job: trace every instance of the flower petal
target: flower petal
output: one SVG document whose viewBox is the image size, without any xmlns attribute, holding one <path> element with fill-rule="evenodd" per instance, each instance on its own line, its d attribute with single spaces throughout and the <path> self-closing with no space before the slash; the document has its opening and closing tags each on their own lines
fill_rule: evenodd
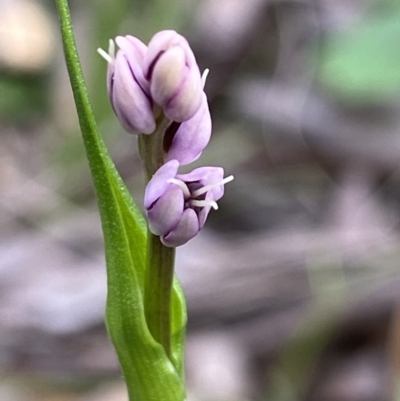
<svg viewBox="0 0 400 401">
<path fill-rule="evenodd" d="M 197 65 L 194 65 L 190 68 L 186 67 L 185 75 L 184 75 L 180 86 L 174 95 L 164 106 L 164 111 L 167 117 L 178 122 L 183 122 L 188 120 L 193 117 L 201 105 L 203 91 L 200 71 Z"/>
<path fill-rule="evenodd" d="M 155 64 L 151 80 L 151 95 L 156 103 L 162 106 L 166 105 L 170 100 L 178 91 L 184 79 L 186 66 L 185 65 L 185 54 L 182 48 L 175 46 L 160 55 Z"/>
<path fill-rule="evenodd" d="M 206 206 L 202 208 L 198 213 L 199 229 L 202 229 L 204 226 L 207 219 L 208 215 L 211 210 L 211 206 Z"/>
<path fill-rule="evenodd" d="M 174 136 L 171 144 L 166 156 L 166 160 L 177 159 L 181 165 L 186 165 L 198 159 L 202 152 L 209 142 L 211 136 L 212 124 L 206 95 L 203 92 L 202 103 L 199 109 L 191 119 L 182 123 Z"/>
<path fill-rule="evenodd" d="M 140 133 L 151 134 L 155 129 L 155 122 L 150 101 L 140 86 L 135 79 L 129 64 L 125 56 L 122 52 L 118 52 L 115 60 L 111 98 L 114 110 L 121 123 L 128 132 L 135 133 Z"/>
<path fill-rule="evenodd" d="M 197 235 L 199 231 L 199 225 L 198 218 L 194 210 L 189 208 L 184 211 L 177 226 L 171 230 L 168 234 L 161 237 L 161 241 L 165 246 L 172 247 L 176 247 L 184 244 Z"/>
<path fill-rule="evenodd" d="M 146 186 L 144 201 L 144 205 L 146 209 L 149 209 L 154 202 L 172 185 L 166 181 L 172 178 L 175 178 L 179 167 L 179 162 L 176 160 L 170 160 L 158 169 Z"/>
<path fill-rule="evenodd" d="M 154 63 L 160 55 L 162 53 L 166 51 L 173 46 L 178 46 L 182 47 L 185 51 L 186 56 L 188 60 L 188 66 L 190 67 L 195 64 L 195 60 L 194 56 L 186 39 L 175 31 L 173 30 L 164 30 L 155 34 L 150 41 L 148 46 L 148 50 L 145 58 L 143 67 L 144 73 L 147 79 L 151 79 L 152 70 Z"/>
<path fill-rule="evenodd" d="M 147 50 L 147 46 L 137 38 L 130 35 L 124 36 L 126 37 L 120 36 L 116 37 L 115 41 L 119 48 L 123 52 L 127 59 L 134 76 L 137 81 L 141 87 L 146 93 L 148 95 L 150 95 L 149 82 L 144 78 L 143 67 L 143 63 Z"/>
<path fill-rule="evenodd" d="M 156 202 L 153 203 L 149 209 L 147 209 L 147 214 L 150 231 L 156 235 L 164 235 L 171 231 L 179 222 L 182 216 L 184 204 L 184 198 L 182 190 L 178 186 L 170 185 L 169 187 Z"/>
<path fill-rule="evenodd" d="M 175 177 L 187 183 L 194 182 L 199 182 L 203 186 L 214 184 L 219 182 L 223 180 L 224 172 L 223 168 L 219 167 L 204 166 L 193 170 L 192 172 L 184 174 L 177 174 Z M 216 191 L 216 195 L 219 195 L 219 192 L 220 191 Z M 219 196 L 218 199 L 213 200 L 217 200 L 221 197 Z"/>
</svg>

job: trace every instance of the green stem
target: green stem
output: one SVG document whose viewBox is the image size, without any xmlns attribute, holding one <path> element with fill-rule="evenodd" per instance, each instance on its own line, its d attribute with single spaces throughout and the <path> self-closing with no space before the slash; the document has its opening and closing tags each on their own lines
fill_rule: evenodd
<svg viewBox="0 0 400 401">
<path fill-rule="evenodd" d="M 148 231 L 147 263 L 144 294 L 145 302 L 145 314 L 148 327 L 154 339 L 163 346 L 167 355 L 171 358 L 171 295 L 173 283 L 175 254 L 175 248 L 166 247 L 162 243 L 159 237 Z M 163 142 L 164 134 L 169 122 L 163 115 L 157 120 L 157 129 L 152 135 L 141 135 L 139 138 L 139 148 L 146 177 L 146 182 L 148 182 L 154 174 L 164 163 L 164 157 Z"/>
<path fill-rule="evenodd" d="M 168 357 L 171 357 L 171 295 L 173 283 L 175 254 L 175 248 L 169 248 L 164 246 L 161 242 L 159 237 L 149 233 L 148 240 L 148 259 L 145 286 L 145 309 L 146 319 L 149 329 L 155 340 L 159 342 L 164 348 Z"/>
<path fill-rule="evenodd" d="M 139 139 L 139 150 L 143 165 L 146 177 L 146 184 L 154 174 L 164 163 L 164 159 L 163 140 L 165 131 L 170 121 L 162 114 L 157 120 L 157 127 L 154 133 L 150 135 L 140 135 L 138 141 Z"/>
</svg>

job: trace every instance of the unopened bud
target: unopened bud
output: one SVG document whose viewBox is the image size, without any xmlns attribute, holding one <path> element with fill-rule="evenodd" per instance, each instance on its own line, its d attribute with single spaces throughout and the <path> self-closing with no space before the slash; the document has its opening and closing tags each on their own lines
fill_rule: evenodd
<svg viewBox="0 0 400 401">
<path fill-rule="evenodd" d="M 117 37 L 116 42 L 120 48 L 114 57 L 114 42 L 110 40 L 110 49 L 108 54 L 99 48 L 99 52 L 108 62 L 108 69 L 107 86 L 111 103 L 115 113 L 123 126 L 129 133 L 140 133 L 149 134 L 153 132 L 156 127 L 152 104 L 149 94 L 149 89 L 142 70 L 143 61 L 147 48 L 140 40 L 131 36 L 125 37 Z"/>
<path fill-rule="evenodd" d="M 195 59 L 194 55 L 186 39 L 176 32 L 171 30 L 158 32 L 151 40 L 148 46 L 148 50 L 144 60 L 143 68 L 145 77 L 150 82 L 150 90 L 151 96 L 156 103 L 163 108 L 165 115 L 170 119 L 174 121 L 181 122 L 186 121 L 193 117 L 201 105 L 202 97 L 202 84 L 200 71 Z"/>
</svg>

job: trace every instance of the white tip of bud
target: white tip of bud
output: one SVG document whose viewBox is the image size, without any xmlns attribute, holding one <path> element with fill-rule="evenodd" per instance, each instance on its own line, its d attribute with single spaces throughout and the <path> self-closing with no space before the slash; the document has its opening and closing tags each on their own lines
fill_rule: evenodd
<svg viewBox="0 0 400 401">
<path fill-rule="evenodd" d="M 206 82 L 209 72 L 209 68 L 205 69 L 203 73 L 201 78 L 202 84 L 202 88 L 204 89 Z"/>
</svg>

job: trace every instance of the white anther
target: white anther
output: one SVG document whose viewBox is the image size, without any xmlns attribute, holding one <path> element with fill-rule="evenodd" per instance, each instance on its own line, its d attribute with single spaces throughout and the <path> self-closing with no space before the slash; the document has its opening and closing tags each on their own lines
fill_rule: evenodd
<svg viewBox="0 0 400 401">
<path fill-rule="evenodd" d="M 202 88 L 204 89 L 206 82 L 209 72 L 209 68 L 205 69 L 203 73 L 201 78 L 202 84 Z"/>
<path fill-rule="evenodd" d="M 199 200 L 191 199 L 189 202 L 191 206 L 200 207 L 204 207 L 209 206 L 213 208 L 214 210 L 218 210 L 218 205 L 215 201 L 209 200 Z"/>
<path fill-rule="evenodd" d="M 225 184 L 233 180 L 235 176 L 231 175 L 216 183 L 207 185 L 201 188 L 200 188 L 192 193 L 192 197 L 196 198 L 197 197 L 201 195 L 218 186 L 224 185 Z"/>
<path fill-rule="evenodd" d="M 166 181 L 169 183 L 170 183 L 174 184 L 178 186 L 182 189 L 183 193 L 186 198 L 190 198 L 191 196 L 190 191 L 186 184 L 181 180 L 175 178 L 171 178 Z"/>
<path fill-rule="evenodd" d="M 109 48 L 108 53 L 104 50 L 100 48 L 97 49 L 97 51 L 100 55 L 102 57 L 109 63 L 111 64 L 114 62 L 115 58 L 115 44 L 113 40 L 111 39 L 110 38 L 109 44 Z"/>
</svg>

